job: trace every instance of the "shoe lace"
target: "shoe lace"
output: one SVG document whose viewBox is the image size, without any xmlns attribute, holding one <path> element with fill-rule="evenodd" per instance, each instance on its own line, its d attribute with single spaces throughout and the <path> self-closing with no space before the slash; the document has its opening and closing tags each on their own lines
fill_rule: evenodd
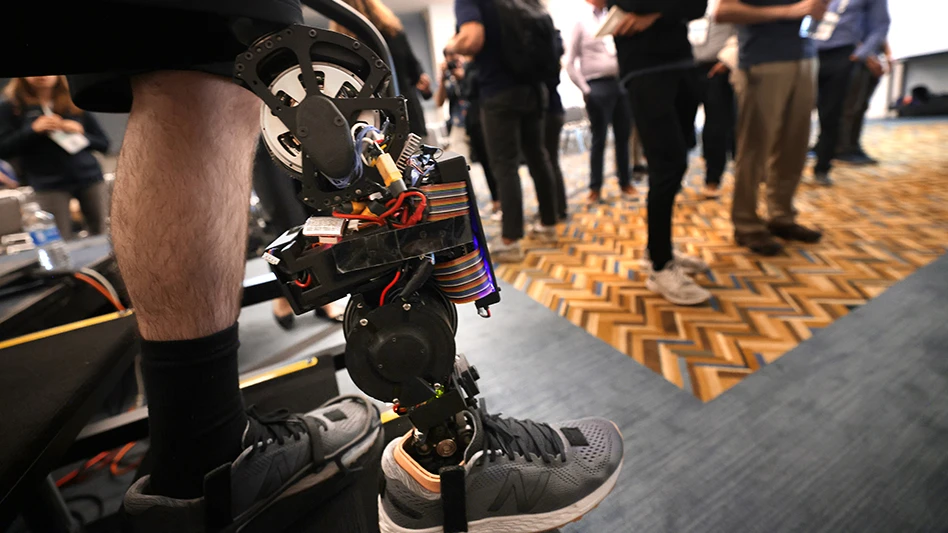
<svg viewBox="0 0 948 533">
<path fill-rule="evenodd" d="M 567 462 L 562 440 L 555 430 L 547 424 L 539 423 L 529 420 L 521 420 L 510 418 L 501 418 L 500 413 L 488 414 L 482 408 L 479 412 L 485 437 L 483 441 L 483 453 L 492 463 L 499 456 L 506 456 L 513 460 L 519 455 L 525 457 L 528 462 L 534 461 L 531 454 L 539 457 L 547 464 L 551 463 L 558 455 L 563 462 Z"/>
<path fill-rule="evenodd" d="M 251 454 L 265 451 L 268 445 L 274 442 L 278 445 L 283 445 L 287 439 L 293 439 L 299 441 L 306 432 L 306 425 L 300 418 L 291 415 L 287 409 L 279 409 L 262 415 L 255 406 L 251 406 L 247 411 L 249 425 L 247 433 L 244 439 L 245 443 L 255 443 Z M 323 430 L 329 429 L 324 421 L 317 417 L 313 419 Z"/>
</svg>

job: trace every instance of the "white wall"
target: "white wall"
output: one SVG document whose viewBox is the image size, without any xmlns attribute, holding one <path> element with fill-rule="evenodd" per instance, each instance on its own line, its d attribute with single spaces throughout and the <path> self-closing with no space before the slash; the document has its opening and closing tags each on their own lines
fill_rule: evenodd
<svg viewBox="0 0 948 533">
<path fill-rule="evenodd" d="M 583 0 L 548 0 L 546 4 L 556 27 L 560 30 L 565 43 L 569 42 L 575 23 L 579 15 L 584 13 L 592 7 Z M 561 77 L 561 83 L 558 88 L 559 93 L 562 99 L 565 108 L 576 107 L 585 107 L 582 92 L 576 87 L 568 77 L 564 68 Z"/>
</svg>

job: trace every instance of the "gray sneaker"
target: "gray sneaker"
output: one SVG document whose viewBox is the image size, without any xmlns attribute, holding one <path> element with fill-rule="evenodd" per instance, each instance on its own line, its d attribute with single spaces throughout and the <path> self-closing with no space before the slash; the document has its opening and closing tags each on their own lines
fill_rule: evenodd
<svg viewBox="0 0 948 533">
<path fill-rule="evenodd" d="M 489 245 L 489 251 L 492 260 L 497 263 L 514 263 L 522 261 L 525 256 L 520 241 L 515 241 L 509 244 L 504 243 L 501 239 L 497 239 L 496 241 Z"/>
<path fill-rule="evenodd" d="M 485 414 L 483 404 L 480 409 L 471 409 L 466 414 L 474 429 L 473 439 L 465 451 L 463 460 L 464 478 L 461 504 L 466 510 L 466 530 L 470 533 L 524 533 L 551 530 L 577 520 L 596 507 L 609 493 L 615 485 L 621 469 L 623 457 L 623 439 L 614 423 L 604 419 L 592 418 L 549 425 Z M 390 442 L 383 453 L 382 466 L 385 482 L 379 501 L 380 529 L 382 533 L 441 533 L 444 529 L 444 506 L 452 507 L 458 502 L 442 501 L 441 477 L 421 467 L 405 450 L 410 435 Z"/>
<path fill-rule="evenodd" d="M 123 502 L 134 532 L 155 532 L 202 533 L 211 531 L 280 532 L 360 478 L 357 472 L 377 461 L 384 443 L 378 410 L 363 397 L 343 395 L 304 415 L 290 415 L 284 411 L 261 416 L 252 411 L 243 438 L 244 450 L 233 463 L 222 466 L 205 477 L 205 496 L 189 501 L 149 494 L 149 476 L 142 477 L 128 489 Z"/>
</svg>

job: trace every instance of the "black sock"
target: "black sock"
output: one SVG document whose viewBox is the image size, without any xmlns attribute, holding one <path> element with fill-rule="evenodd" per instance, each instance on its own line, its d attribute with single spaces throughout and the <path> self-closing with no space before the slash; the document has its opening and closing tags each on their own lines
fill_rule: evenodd
<svg viewBox="0 0 948 533">
<path fill-rule="evenodd" d="M 181 341 L 142 341 L 142 369 L 149 410 L 150 448 L 154 467 L 151 474 L 150 493 L 175 498 L 194 498 L 202 496 L 204 475 L 212 470 L 235 459 L 242 451 L 241 440 L 247 421 L 239 388 L 237 355 L 238 345 L 238 328 L 236 324 L 227 329 L 203 338 Z"/>
</svg>

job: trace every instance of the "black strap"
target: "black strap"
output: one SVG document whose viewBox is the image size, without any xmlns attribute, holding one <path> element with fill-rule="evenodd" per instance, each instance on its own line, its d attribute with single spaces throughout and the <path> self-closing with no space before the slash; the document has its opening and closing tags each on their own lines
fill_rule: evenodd
<svg viewBox="0 0 948 533">
<path fill-rule="evenodd" d="M 208 532 L 219 531 L 232 523 L 231 475 L 231 463 L 226 463 L 206 475 L 204 481 L 204 500 L 206 528 Z"/>
<path fill-rule="evenodd" d="M 465 468 L 461 466 L 449 466 L 439 469 L 443 515 L 443 527 L 444 533 L 456 533 L 469 531 L 466 515 Z"/>
<path fill-rule="evenodd" d="M 313 464 L 317 467 L 323 464 L 325 457 L 321 442 L 321 434 L 319 429 L 319 425 L 312 417 L 304 416 L 305 417 L 300 417 L 306 426 L 310 439 L 310 443 L 311 447 Z"/>
</svg>

